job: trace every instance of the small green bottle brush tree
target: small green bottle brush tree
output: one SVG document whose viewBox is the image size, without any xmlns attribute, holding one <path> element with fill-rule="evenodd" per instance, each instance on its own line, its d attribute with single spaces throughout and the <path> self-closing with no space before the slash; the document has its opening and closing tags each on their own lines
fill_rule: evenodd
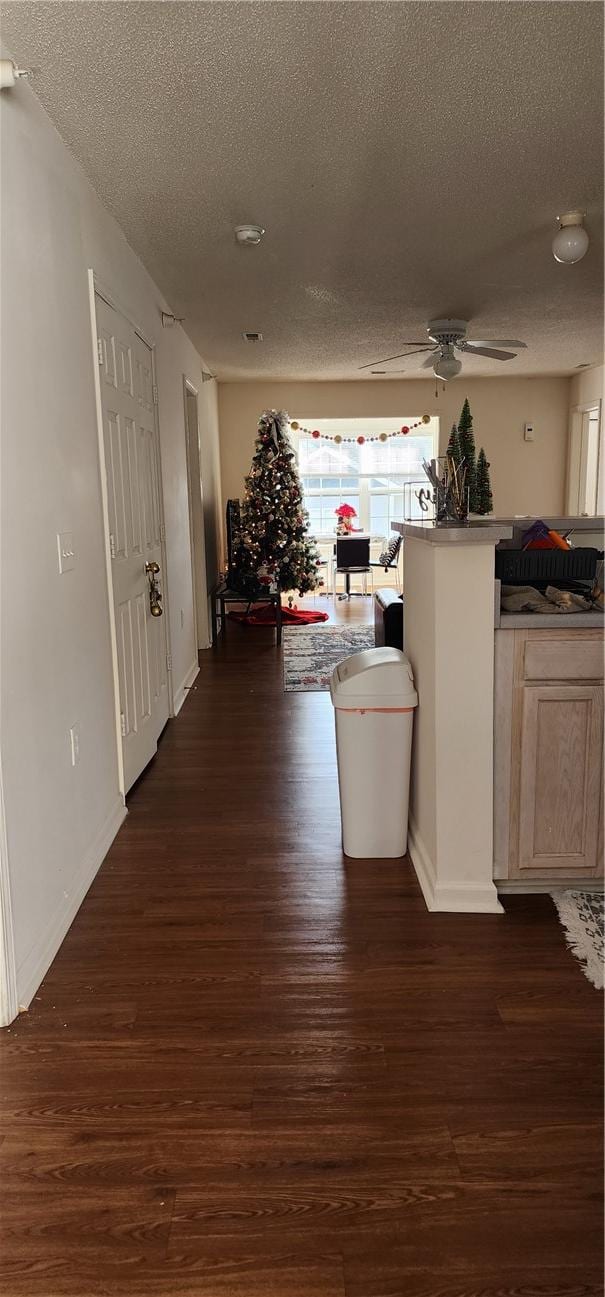
<svg viewBox="0 0 605 1297">
<path fill-rule="evenodd" d="M 473 427 L 473 418 L 468 399 L 465 399 L 457 426 L 453 425 L 448 445 L 447 453 L 457 467 L 463 466 L 465 470 L 465 486 L 468 502 L 468 513 L 483 515 L 493 512 L 493 499 L 489 471 L 489 463 L 482 447 L 477 457 Z"/>
<path fill-rule="evenodd" d="M 489 470 L 489 465 L 483 448 L 481 448 L 477 460 L 477 487 L 479 502 L 479 506 L 477 512 L 484 516 L 493 512 L 493 498 L 492 494 Z"/>
</svg>

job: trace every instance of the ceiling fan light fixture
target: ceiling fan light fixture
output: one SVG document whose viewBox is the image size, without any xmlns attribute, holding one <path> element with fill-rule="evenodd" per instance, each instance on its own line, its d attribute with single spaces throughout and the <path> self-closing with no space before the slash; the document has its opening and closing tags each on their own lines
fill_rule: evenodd
<svg viewBox="0 0 605 1297">
<path fill-rule="evenodd" d="M 589 236 L 583 224 L 584 214 L 580 209 L 557 217 L 559 228 L 553 240 L 552 247 L 553 255 L 556 261 L 563 264 L 575 264 L 583 258 L 589 248 Z"/>
<path fill-rule="evenodd" d="M 462 363 L 454 355 L 442 357 L 436 361 L 433 367 L 433 372 L 436 378 L 440 379 L 444 382 L 456 377 L 460 372 L 462 368 Z"/>
</svg>

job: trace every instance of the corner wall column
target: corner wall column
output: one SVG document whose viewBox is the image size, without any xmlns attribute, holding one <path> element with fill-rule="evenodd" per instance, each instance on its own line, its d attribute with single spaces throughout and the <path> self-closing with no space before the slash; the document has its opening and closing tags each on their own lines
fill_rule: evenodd
<svg viewBox="0 0 605 1297">
<path fill-rule="evenodd" d="M 397 528 L 405 537 L 405 601 L 404 624 L 405 651 L 411 663 L 420 700 L 415 717 L 410 803 L 409 850 L 429 910 L 502 913 L 493 879 L 493 694 L 494 665 L 494 551 L 497 541 L 511 535 L 511 527 L 483 524 L 463 528 L 397 524 Z"/>
</svg>

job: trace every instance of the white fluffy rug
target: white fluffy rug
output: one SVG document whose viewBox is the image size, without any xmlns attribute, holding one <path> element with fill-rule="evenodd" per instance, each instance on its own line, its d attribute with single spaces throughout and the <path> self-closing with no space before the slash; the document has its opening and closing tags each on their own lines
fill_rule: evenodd
<svg viewBox="0 0 605 1297">
<path fill-rule="evenodd" d="M 604 989 L 604 921 L 605 899 L 602 893 L 569 890 L 561 892 L 553 892 L 552 896 L 566 934 L 567 945 L 578 960 L 586 977 L 597 989 Z"/>
</svg>

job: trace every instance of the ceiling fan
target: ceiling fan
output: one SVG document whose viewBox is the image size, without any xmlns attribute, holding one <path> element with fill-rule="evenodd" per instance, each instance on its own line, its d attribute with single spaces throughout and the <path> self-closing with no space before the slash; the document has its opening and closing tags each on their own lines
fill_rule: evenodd
<svg viewBox="0 0 605 1297">
<path fill-rule="evenodd" d="M 406 372 L 405 369 L 387 371 L 378 367 L 392 360 L 429 353 L 420 368 L 432 368 L 435 376 L 445 382 L 459 374 L 462 367 L 461 361 L 456 354 L 482 356 L 503 361 L 514 358 L 516 350 L 526 348 L 526 344 L 518 340 L 507 339 L 481 340 L 467 339 L 466 335 L 468 326 L 466 321 L 447 319 L 441 319 L 428 322 L 427 331 L 430 346 L 423 342 L 407 342 L 402 344 L 415 349 L 358 367 L 362 370 L 370 369 L 373 374 L 380 374 Z M 508 347 L 515 348 L 515 351 L 501 350 Z"/>
</svg>

